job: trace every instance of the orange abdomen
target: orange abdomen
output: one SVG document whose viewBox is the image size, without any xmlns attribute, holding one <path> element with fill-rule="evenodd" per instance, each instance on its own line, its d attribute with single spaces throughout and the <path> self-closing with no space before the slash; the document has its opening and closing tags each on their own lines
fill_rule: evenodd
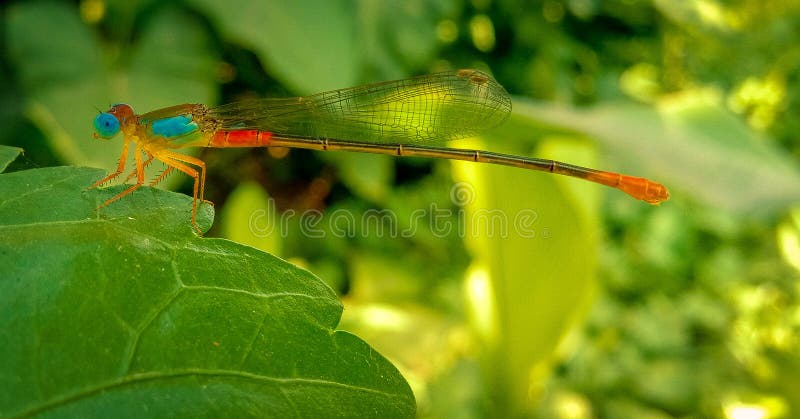
<svg viewBox="0 0 800 419">
<path fill-rule="evenodd" d="M 208 144 L 208 147 L 217 147 L 221 148 L 228 147 L 261 147 L 269 145 L 272 133 L 270 132 L 255 130 L 219 130 L 213 134 Z"/>
</svg>

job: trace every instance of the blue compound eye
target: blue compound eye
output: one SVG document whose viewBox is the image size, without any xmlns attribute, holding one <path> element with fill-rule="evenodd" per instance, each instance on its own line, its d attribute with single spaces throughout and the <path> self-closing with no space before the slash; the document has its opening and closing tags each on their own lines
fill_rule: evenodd
<svg viewBox="0 0 800 419">
<path fill-rule="evenodd" d="M 101 113 L 95 118 L 94 122 L 94 126 L 97 133 L 101 138 L 110 139 L 118 133 L 120 128 L 120 124 L 117 118 L 113 115 L 109 113 Z"/>
</svg>

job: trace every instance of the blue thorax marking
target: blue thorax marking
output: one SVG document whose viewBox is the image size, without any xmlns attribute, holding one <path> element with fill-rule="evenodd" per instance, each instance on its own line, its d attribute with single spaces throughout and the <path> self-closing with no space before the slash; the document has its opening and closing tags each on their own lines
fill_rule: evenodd
<svg viewBox="0 0 800 419">
<path fill-rule="evenodd" d="M 182 115 L 170 117 L 157 120 L 152 123 L 151 127 L 154 134 L 169 138 L 181 136 L 188 134 L 199 129 L 197 123 L 193 122 L 191 116 Z"/>
</svg>

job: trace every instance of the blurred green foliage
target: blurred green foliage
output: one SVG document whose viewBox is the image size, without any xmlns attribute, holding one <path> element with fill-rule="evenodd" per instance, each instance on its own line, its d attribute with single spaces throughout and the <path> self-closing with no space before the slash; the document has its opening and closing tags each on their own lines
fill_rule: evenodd
<svg viewBox="0 0 800 419">
<path fill-rule="evenodd" d="M 210 169 L 206 195 L 221 211 L 212 233 L 270 251 L 313 271 L 340 293 L 346 308 L 343 323 L 393 361 L 413 387 L 422 417 L 794 417 L 800 414 L 798 270 L 800 266 L 800 173 L 796 167 L 800 148 L 800 3 L 775 0 L 470 0 L 249 2 L 84 0 L 79 2 L 14 2 L 3 6 L 3 58 L 0 75 L 0 142 L 25 148 L 32 165 L 71 164 L 113 168 L 120 145 L 91 140 L 91 117 L 116 101 L 130 103 L 140 111 L 186 102 L 219 103 L 249 97 L 300 94 L 458 67 L 488 68 L 515 97 L 515 117 L 483 142 L 453 144 L 550 157 L 652 178 L 671 187 L 672 199 L 660 207 L 648 207 L 619 193 L 544 174 L 413 159 L 275 150 L 198 150 Z M 509 214 L 534 211 L 533 238 L 456 228 L 492 209 Z M 172 185 L 190 192 L 187 180 L 174 175 Z"/>
</svg>

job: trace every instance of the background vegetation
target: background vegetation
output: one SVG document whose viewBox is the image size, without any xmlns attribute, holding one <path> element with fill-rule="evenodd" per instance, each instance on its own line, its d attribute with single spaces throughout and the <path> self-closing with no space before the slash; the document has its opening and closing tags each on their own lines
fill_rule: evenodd
<svg viewBox="0 0 800 419">
<path fill-rule="evenodd" d="M 142 112 L 183 102 L 222 103 L 247 97 L 296 95 L 453 68 L 472 67 L 490 71 L 515 97 L 513 120 L 483 139 L 459 142 L 455 145 L 546 157 L 653 178 L 670 187 L 672 199 L 660 207 L 649 207 L 615 191 L 549 175 L 447 162 L 292 150 L 196 150 L 210 167 L 206 197 L 216 204 L 217 217 L 208 236 L 228 238 L 266 251 L 309 269 L 338 292 L 346 308 L 339 327 L 360 336 L 397 366 L 412 387 L 421 417 L 717 417 L 742 418 L 794 417 L 800 414 L 800 312 L 797 279 L 800 266 L 800 177 L 796 163 L 800 149 L 800 3 L 775 0 L 544 0 L 459 0 L 251 2 L 86 0 L 79 2 L 14 2 L 4 5 L 0 105 L 0 143 L 26 149 L 26 166 L 83 165 L 111 169 L 120 145 L 92 140 L 91 121 L 97 110 L 122 101 Z M 500 235 L 465 221 L 492 209 L 513 215 L 527 209 L 535 212 L 534 236 Z M 334 213 L 366 220 L 370 214 L 389 214 L 342 237 L 330 223 Z M 267 232 L 252 215 L 299 214 Z M 322 235 L 307 234 L 301 214 L 316 211 Z M 431 207 L 450 212 L 442 221 L 465 229 L 435 229 Z M 167 186 L 191 194 L 186 177 L 172 176 Z M 415 228 L 412 235 L 391 235 L 391 229 Z M 418 210 L 426 211 L 423 224 L 410 222 Z"/>
</svg>

